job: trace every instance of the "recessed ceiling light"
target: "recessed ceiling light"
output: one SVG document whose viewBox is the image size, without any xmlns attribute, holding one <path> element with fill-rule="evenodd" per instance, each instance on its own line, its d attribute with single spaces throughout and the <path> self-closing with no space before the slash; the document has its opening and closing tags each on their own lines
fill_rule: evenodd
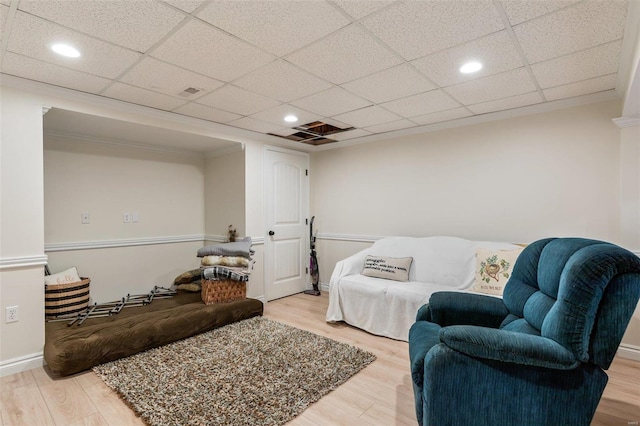
<svg viewBox="0 0 640 426">
<path fill-rule="evenodd" d="M 473 73 L 479 71 L 483 66 L 480 62 L 472 61 L 473 62 L 468 62 L 461 66 L 459 70 L 462 73 L 468 74 L 469 73 Z"/>
<path fill-rule="evenodd" d="M 294 115 L 288 115 L 284 117 L 284 121 L 292 123 L 298 121 L 298 117 L 297 117 Z"/>
<path fill-rule="evenodd" d="M 75 58 L 80 56 L 80 52 L 78 50 L 71 46 L 66 44 L 59 43 L 51 46 L 51 49 L 56 53 L 63 56 L 68 57 Z"/>
</svg>

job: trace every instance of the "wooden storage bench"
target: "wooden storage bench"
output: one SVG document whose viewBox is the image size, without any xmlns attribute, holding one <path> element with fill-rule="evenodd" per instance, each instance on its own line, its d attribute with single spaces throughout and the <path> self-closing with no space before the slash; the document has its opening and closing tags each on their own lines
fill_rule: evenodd
<svg viewBox="0 0 640 426">
<path fill-rule="evenodd" d="M 81 326 L 67 326 L 67 321 L 46 323 L 45 332 L 44 358 L 53 374 L 63 376 L 74 374 L 103 363 L 125 357 L 179 340 L 229 324 L 263 314 L 263 304 L 259 300 L 251 299 L 239 300 L 227 303 L 206 305 L 202 302 L 200 293 L 179 292 L 175 297 L 164 299 L 156 299 L 149 305 L 123 309 L 119 314 L 107 317 L 87 319 Z"/>
</svg>

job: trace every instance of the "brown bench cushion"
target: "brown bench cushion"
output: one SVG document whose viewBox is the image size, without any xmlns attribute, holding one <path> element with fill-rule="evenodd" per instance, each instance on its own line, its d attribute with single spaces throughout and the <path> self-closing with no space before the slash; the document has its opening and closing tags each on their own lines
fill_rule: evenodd
<svg viewBox="0 0 640 426">
<path fill-rule="evenodd" d="M 87 319 L 81 326 L 67 326 L 68 322 L 47 322 L 45 328 L 44 358 L 53 374 L 64 376 L 73 374 L 90 368 L 96 365 L 125 357 L 245 319 L 262 315 L 264 306 L 259 300 L 247 299 L 226 303 L 206 305 L 202 302 L 200 293 L 179 292 L 176 296 L 166 299 L 155 299 L 151 304 L 140 307 L 125 308 L 119 314 L 107 317 Z"/>
</svg>

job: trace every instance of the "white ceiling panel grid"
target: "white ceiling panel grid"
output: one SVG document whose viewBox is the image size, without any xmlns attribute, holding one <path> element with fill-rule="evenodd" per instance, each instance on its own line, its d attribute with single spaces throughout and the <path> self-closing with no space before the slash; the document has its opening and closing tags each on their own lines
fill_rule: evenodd
<svg viewBox="0 0 640 426">
<path fill-rule="evenodd" d="M 403 61 L 357 25 L 351 25 L 346 28 L 338 31 L 325 38 L 298 51 L 287 57 L 289 61 L 335 84 L 340 84 L 366 76 L 401 63 Z"/>
<path fill-rule="evenodd" d="M 250 1 L 216 0 L 0 0 L 0 73 L 158 109 L 229 126 L 229 134 L 238 135 L 244 130 L 261 133 L 286 132 L 296 124 L 284 123 L 282 114 L 298 113 L 298 124 L 315 120 L 355 129 L 335 139 L 344 140 L 458 120 L 471 116 L 564 100 L 602 99 L 601 91 L 613 97 L 626 92 L 623 65 L 632 63 L 637 41 L 632 37 L 640 19 L 637 4 L 626 0 L 334 0 L 254 0 Z M 80 51 L 80 58 L 65 58 L 52 53 L 51 45 L 64 41 Z M 476 73 L 462 74 L 459 67 L 471 60 L 483 63 Z"/>
<path fill-rule="evenodd" d="M 480 0 L 462 1 L 412 1 L 395 4 L 362 21 L 365 26 L 405 59 L 410 60 L 446 49 L 502 29 L 504 26 L 491 0 Z"/>
<path fill-rule="evenodd" d="M 198 13 L 198 17 L 225 31 L 278 56 L 283 56 L 329 34 L 351 23 L 346 17 L 328 3 L 319 1 L 247 1 L 243 2 L 233 1 L 215 1 Z"/>
<path fill-rule="evenodd" d="M 109 1 L 23 1 L 20 5 L 21 10 L 32 15 L 37 16 L 75 30 L 127 48 L 141 52 L 145 52 L 156 43 L 185 18 L 184 14 L 153 0 L 113 0 Z"/>
</svg>

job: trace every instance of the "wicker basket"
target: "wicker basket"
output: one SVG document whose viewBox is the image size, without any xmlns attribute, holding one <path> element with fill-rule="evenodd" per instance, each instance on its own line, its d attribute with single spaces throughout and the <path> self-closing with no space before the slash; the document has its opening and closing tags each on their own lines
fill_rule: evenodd
<svg viewBox="0 0 640 426">
<path fill-rule="evenodd" d="M 90 290 L 90 279 L 85 277 L 81 277 L 81 281 L 61 284 L 49 284 L 45 285 L 45 318 L 50 319 L 68 316 L 82 311 L 87 308 L 90 298 L 89 294 Z"/>
<path fill-rule="evenodd" d="M 202 284 L 201 295 L 203 302 L 207 305 L 215 303 L 222 303 L 229 302 L 246 298 L 246 282 L 242 281 L 224 280 L 211 280 L 203 279 Z"/>
</svg>

